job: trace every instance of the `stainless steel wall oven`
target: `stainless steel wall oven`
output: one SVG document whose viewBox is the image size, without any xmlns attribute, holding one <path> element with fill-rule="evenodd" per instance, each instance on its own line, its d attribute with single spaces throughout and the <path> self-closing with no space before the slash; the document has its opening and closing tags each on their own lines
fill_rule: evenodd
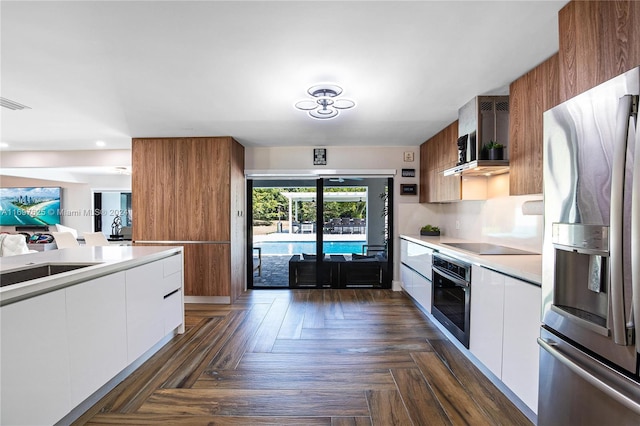
<svg viewBox="0 0 640 426">
<path fill-rule="evenodd" d="M 440 253 L 434 253 L 432 270 L 433 290 L 433 298 L 432 315 L 446 327 L 465 347 L 469 348 L 469 344 L 471 279 L 471 265 Z"/>
</svg>

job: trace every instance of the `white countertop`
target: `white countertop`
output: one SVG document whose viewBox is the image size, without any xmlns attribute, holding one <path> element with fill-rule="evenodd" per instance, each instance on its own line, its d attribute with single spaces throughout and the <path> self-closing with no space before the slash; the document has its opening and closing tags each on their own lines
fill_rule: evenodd
<svg viewBox="0 0 640 426">
<path fill-rule="evenodd" d="M 3 273 L 51 263 L 77 264 L 92 263 L 96 264 L 87 267 L 11 285 L 0 287 L 0 306 L 59 289 L 102 276 L 110 274 L 164 258 L 182 252 L 182 247 L 154 246 L 111 246 L 95 247 L 81 246 L 77 248 L 60 249 L 14 256 L 0 257 L 0 272 Z"/>
<path fill-rule="evenodd" d="M 442 243 L 463 242 L 479 242 L 477 241 L 470 241 L 442 236 L 438 237 L 432 237 L 416 235 L 400 235 L 400 238 L 420 244 L 440 252 L 444 254 L 456 257 L 469 263 L 485 267 L 524 280 L 540 285 L 542 281 L 542 255 L 480 255 L 467 251 L 445 245 Z"/>
</svg>

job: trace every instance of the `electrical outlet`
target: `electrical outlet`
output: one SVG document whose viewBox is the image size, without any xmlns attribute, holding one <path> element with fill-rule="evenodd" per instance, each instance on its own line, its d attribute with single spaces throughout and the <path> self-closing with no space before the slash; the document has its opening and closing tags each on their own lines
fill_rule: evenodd
<svg viewBox="0 0 640 426">
<path fill-rule="evenodd" d="M 460 224 L 459 220 L 456 220 L 455 224 L 456 230 L 459 230 L 460 228 Z"/>
</svg>

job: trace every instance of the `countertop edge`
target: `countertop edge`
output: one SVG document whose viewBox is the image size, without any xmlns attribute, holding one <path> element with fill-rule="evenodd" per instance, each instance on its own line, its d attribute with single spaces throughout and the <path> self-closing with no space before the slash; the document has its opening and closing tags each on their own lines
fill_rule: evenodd
<svg viewBox="0 0 640 426">
<path fill-rule="evenodd" d="M 433 237 L 401 234 L 399 239 L 404 239 L 424 246 L 447 255 L 455 257 L 472 264 L 499 272 L 530 283 L 534 285 L 541 286 L 542 278 L 542 255 L 477 255 L 470 252 L 443 245 L 446 242 L 470 242 L 465 240 L 445 237 Z"/>
<path fill-rule="evenodd" d="M 84 258 L 76 260 L 80 263 L 97 263 L 88 267 L 4 287 L 0 288 L 0 306 L 4 306 L 44 294 L 72 286 L 84 282 L 123 271 L 172 256 L 183 252 L 183 248 L 179 246 L 172 247 L 164 246 L 163 247 L 145 248 L 143 254 L 135 254 L 136 249 L 132 247 L 123 248 L 132 254 L 124 258 L 112 260 L 108 259 L 100 259 L 96 254 L 91 255 L 92 259 L 87 259 L 88 254 L 84 253 Z M 41 252 L 33 264 L 40 264 L 53 263 L 56 261 L 48 258 L 52 251 Z M 21 268 L 18 266 L 2 268 L 4 273 Z"/>
</svg>

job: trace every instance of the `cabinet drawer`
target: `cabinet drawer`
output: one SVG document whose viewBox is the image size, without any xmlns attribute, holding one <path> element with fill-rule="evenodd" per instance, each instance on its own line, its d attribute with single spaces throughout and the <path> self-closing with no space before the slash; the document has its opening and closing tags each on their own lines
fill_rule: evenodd
<svg viewBox="0 0 640 426">
<path fill-rule="evenodd" d="M 180 289 L 172 293 L 171 293 L 164 298 L 163 303 L 164 333 L 167 334 L 184 322 L 184 316 L 182 291 Z"/>
<path fill-rule="evenodd" d="M 425 246 L 405 240 L 401 239 L 401 262 L 410 267 L 427 279 L 431 279 L 432 254 L 433 250 Z"/>
<path fill-rule="evenodd" d="M 162 286 L 161 295 L 164 296 L 174 291 L 174 290 L 182 288 L 182 271 L 177 271 L 179 272 L 172 274 L 174 275 L 166 276 L 162 281 Z"/>
<path fill-rule="evenodd" d="M 183 270 L 183 257 L 182 253 L 177 255 L 173 255 L 163 260 L 163 268 L 164 276 L 166 277 L 175 273 Z"/>
</svg>

